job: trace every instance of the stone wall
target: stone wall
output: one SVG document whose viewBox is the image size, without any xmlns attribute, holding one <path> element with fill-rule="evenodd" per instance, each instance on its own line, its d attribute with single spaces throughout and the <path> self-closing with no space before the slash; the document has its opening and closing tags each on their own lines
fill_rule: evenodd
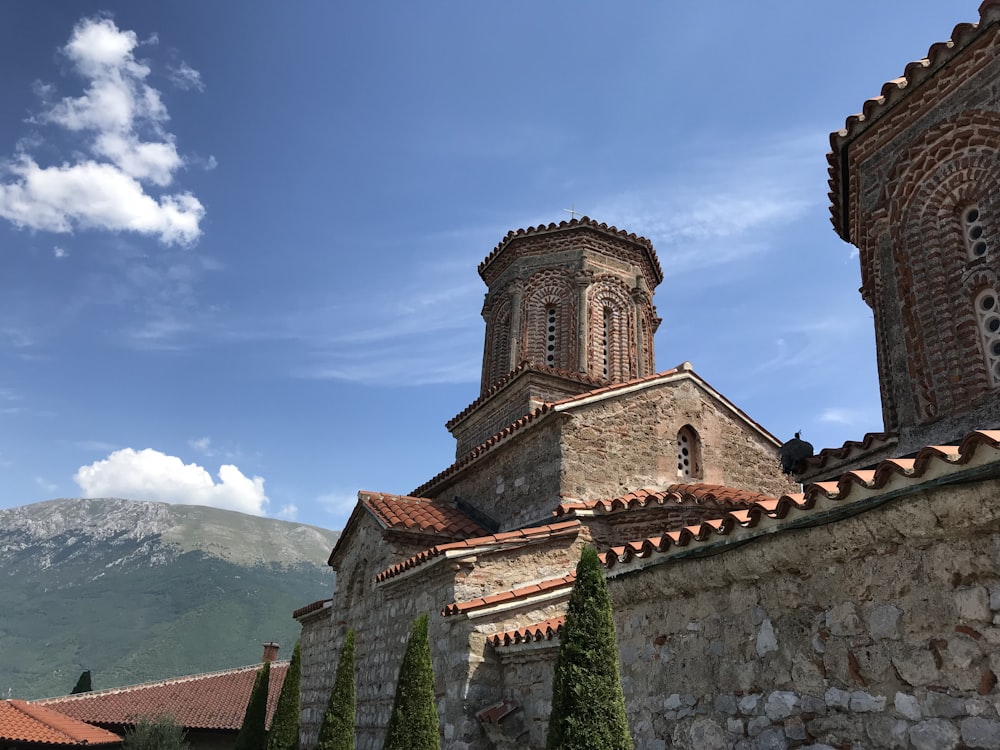
<svg viewBox="0 0 1000 750">
<path fill-rule="evenodd" d="M 674 560 L 609 579 L 618 632 L 624 693 L 636 750 L 808 748 L 888 748 L 913 749 L 1000 748 L 1000 695 L 996 690 L 1000 659 L 1000 480 L 934 489 L 832 524 L 781 532 L 710 557 Z M 505 685 L 538 685 L 540 662 L 504 656 Z M 528 701 L 518 721 L 534 726 L 547 716 L 548 704 Z M 541 747 L 536 734 L 527 747 Z"/>
<path fill-rule="evenodd" d="M 561 492 L 568 496 L 592 499 L 619 497 L 633 490 L 667 485 L 680 481 L 697 481 L 777 495 L 798 490 L 797 486 L 781 474 L 775 445 L 718 401 L 691 379 L 680 379 L 652 386 L 642 391 L 575 407 L 562 431 L 562 447 L 564 458 Z M 701 476 L 686 480 L 678 477 L 676 434 L 685 425 L 693 426 L 701 440 Z"/>
</svg>

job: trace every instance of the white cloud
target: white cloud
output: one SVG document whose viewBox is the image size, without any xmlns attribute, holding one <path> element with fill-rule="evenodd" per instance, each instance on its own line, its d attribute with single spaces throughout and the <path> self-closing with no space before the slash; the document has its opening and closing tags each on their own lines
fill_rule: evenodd
<svg viewBox="0 0 1000 750">
<path fill-rule="evenodd" d="M 268 502 L 264 489 L 264 479 L 257 476 L 248 479 L 235 465 L 222 465 L 217 474 L 219 481 L 215 481 L 206 469 L 194 463 L 184 464 L 181 459 L 152 449 L 137 450 L 127 448 L 111 453 L 107 458 L 82 467 L 74 474 L 74 479 L 81 489 L 84 497 L 121 497 L 181 504 L 203 505 L 258 515 L 265 515 Z"/>
<path fill-rule="evenodd" d="M 60 259 L 65 258 L 69 256 L 69 252 L 64 248 L 58 245 L 53 247 L 53 253 L 55 257 Z"/>
<path fill-rule="evenodd" d="M 164 127 L 169 117 L 159 91 L 145 83 L 151 69 L 132 54 L 139 42 L 134 31 L 121 30 L 107 17 L 80 20 L 62 51 L 77 72 L 88 81 L 84 94 L 52 102 L 54 87 L 37 83 L 35 89 L 46 108 L 33 120 L 85 136 L 88 155 L 59 165 L 41 166 L 28 151 L 37 143 L 23 140 L 17 156 L 0 173 L 0 216 L 21 228 L 69 234 L 77 228 L 133 232 L 155 237 L 165 244 L 191 244 L 200 237 L 204 207 L 195 196 L 186 191 L 154 196 L 146 188 L 167 188 L 185 162 L 176 149 L 175 138 Z"/>
<path fill-rule="evenodd" d="M 209 456 L 213 455 L 213 451 L 211 447 L 211 438 L 205 435 L 204 437 L 188 440 L 188 445 L 204 455 Z"/>
<path fill-rule="evenodd" d="M 821 422 L 851 426 L 863 425 L 877 423 L 881 415 L 879 414 L 874 414 L 862 409 L 837 407 L 828 407 L 820 414 L 819 419 Z"/>
<path fill-rule="evenodd" d="M 58 485 L 49 481 L 43 477 L 37 475 L 34 479 L 35 483 L 46 493 L 51 494 L 57 491 Z"/>
<path fill-rule="evenodd" d="M 288 521 L 295 521 L 298 513 L 298 509 L 296 505 L 291 503 L 283 506 L 275 515 L 276 518 Z"/>
<path fill-rule="evenodd" d="M 334 525 L 342 528 L 346 523 L 358 500 L 358 490 L 341 490 L 331 492 L 318 497 L 316 502 L 332 515 Z"/>
<path fill-rule="evenodd" d="M 179 88 L 183 90 L 196 90 L 203 93 L 205 87 L 204 82 L 202 81 L 200 72 L 195 69 L 186 63 L 182 61 L 178 66 L 169 68 L 169 76 L 172 83 Z"/>
</svg>

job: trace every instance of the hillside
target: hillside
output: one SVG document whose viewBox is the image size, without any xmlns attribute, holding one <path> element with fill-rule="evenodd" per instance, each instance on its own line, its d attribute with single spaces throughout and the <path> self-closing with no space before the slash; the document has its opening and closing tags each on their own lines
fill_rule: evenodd
<svg viewBox="0 0 1000 750">
<path fill-rule="evenodd" d="M 288 657 L 299 630 L 290 613 L 306 603 L 330 596 L 334 578 L 325 562 L 339 532 L 211 508 L 114 499 L 64 499 L 0 511 L 0 697 L 35 698 L 69 693 L 81 671 L 91 669 L 95 689 L 244 665 L 260 660 L 262 643 L 273 639 L 283 645 L 281 656 Z"/>
</svg>

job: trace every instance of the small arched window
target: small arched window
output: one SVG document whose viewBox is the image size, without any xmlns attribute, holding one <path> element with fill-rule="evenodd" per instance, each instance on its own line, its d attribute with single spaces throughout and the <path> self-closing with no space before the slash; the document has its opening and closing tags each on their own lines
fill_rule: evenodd
<svg viewBox="0 0 1000 750">
<path fill-rule="evenodd" d="M 985 231 L 982 221 L 982 214 L 977 204 L 966 206 L 962 213 L 963 235 L 968 255 L 971 260 L 976 260 L 985 256 L 988 250 L 988 245 Z"/>
<path fill-rule="evenodd" d="M 549 305 L 546 311 L 546 330 L 545 353 L 546 364 L 551 367 L 556 366 L 556 342 L 557 320 L 557 311 L 555 305 Z"/>
<path fill-rule="evenodd" d="M 701 454 L 700 440 L 694 428 L 689 425 L 685 425 L 678 431 L 676 444 L 677 452 L 677 475 L 679 479 L 702 479 Z"/>
<path fill-rule="evenodd" d="M 976 316 L 986 362 L 989 371 L 990 379 L 993 385 L 1000 385 L 1000 297 L 994 289 L 990 288 L 983 291 L 976 297 L 975 304 Z"/>
</svg>

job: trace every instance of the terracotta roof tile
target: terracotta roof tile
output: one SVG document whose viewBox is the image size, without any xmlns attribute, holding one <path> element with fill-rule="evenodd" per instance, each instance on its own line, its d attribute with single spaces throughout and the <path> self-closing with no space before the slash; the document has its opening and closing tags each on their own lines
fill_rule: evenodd
<svg viewBox="0 0 1000 750">
<path fill-rule="evenodd" d="M 925 484 L 950 476 L 958 476 L 967 471 L 977 471 L 984 467 L 991 471 L 1000 470 L 1000 430 L 981 430 L 968 433 L 958 446 L 929 446 L 922 449 L 911 459 L 886 459 L 873 470 L 849 471 L 835 481 L 809 484 L 803 493 L 783 495 L 779 498 L 763 498 L 751 504 L 749 508 L 729 510 L 721 519 L 714 519 L 652 537 L 613 547 L 605 553 L 604 565 L 612 571 L 637 559 L 647 559 L 656 555 L 669 556 L 683 548 L 702 543 L 724 543 L 740 541 L 781 530 L 769 522 L 791 519 L 784 527 L 789 528 L 812 522 L 810 515 L 815 512 L 827 517 L 832 513 L 847 515 L 858 512 L 895 497 L 917 491 Z M 767 528 L 757 528 L 766 523 Z"/>
<path fill-rule="evenodd" d="M 870 123 L 888 111 L 911 91 L 916 89 L 977 38 L 981 32 L 1000 19 L 1000 0 L 984 0 L 979 9 L 980 19 L 978 23 L 961 23 L 955 26 L 949 40 L 932 44 L 925 58 L 907 64 L 902 75 L 883 84 L 880 94 L 864 102 L 862 112 L 848 117 L 844 128 L 830 134 L 831 151 L 828 155 L 831 221 L 839 235 L 846 241 L 850 241 L 844 194 L 844 188 L 847 175 L 843 174 L 842 152 L 848 143 L 862 133 Z"/>
<path fill-rule="evenodd" d="M 231 670 L 194 675 L 135 685 L 36 701 L 32 705 L 53 708 L 66 715 L 83 721 L 105 725 L 128 726 L 140 719 L 169 714 L 178 724 L 187 729 L 240 730 L 256 674 L 261 664 Z M 270 723 L 289 662 L 273 662 L 270 671 L 267 722 Z"/>
<path fill-rule="evenodd" d="M 502 546 L 516 546 L 527 543 L 532 543 L 568 535 L 577 535 L 581 526 L 577 519 L 520 530 L 473 538 L 451 543 L 437 545 L 421 552 L 377 574 L 376 581 L 381 582 L 421 565 L 436 557 L 457 551 L 486 550 Z"/>
<path fill-rule="evenodd" d="M 118 744 L 123 739 L 111 732 L 66 715 L 54 709 L 28 703 L 22 700 L 2 700 L 0 704 L 0 740 L 10 742 L 74 746 L 84 746 Z"/>
<path fill-rule="evenodd" d="M 888 447 L 897 442 L 897 437 L 893 433 L 881 432 L 879 433 L 867 433 L 861 441 L 848 440 L 840 448 L 824 448 L 815 455 L 805 459 L 799 464 L 804 468 L 800 473 L 810 473 L 822 469 L 832 461 L 841 461 L 855 458 L 876 450 Z"/>
<path fill-rule="evenodd" d="M 493 635 L 487 639 L 487 643 L 495 648 L 553 640 L 558 638 L 564 626 L 565 616 L 559 616 L 525 627 Z"/>
<path fill-rule="evenodd" d="M 386 528 L 434 534 L 454 539 L 486 534 L 487 530 L 456 508 L 454 504 L 446 501 L 407 496 L 403 496 L 362 491 L 358 493 L 358 498 L 376 517 Z"/>
<path fill-rule="evenodd" d="M 499 604 L 524 600 L 543 594 L 551 593 L 565 589 L 568 594 L 575 580 L 575 573 L 570 573 L 563 576 L 551 579 L 490 595 L 463 602 L 457 602 L 446 605 L 441 611 L 443 617 L 469 612 Z"/>
<path fill-rule="evenodd" d="M 476 718 L 482 723 L 498 724 L 504 718 L 519 708 L 518 704 L 512 701 L 504 700 L 476 713 Z"/>
<path fill-rule="evenodd" d="M 292 614 L 293 619 L 297 619 L 322 609 L 333 601 L 328 597 L 327 599 L 318 600 L 295 610 Z"/>
<path fill-rule="evenodd" d="M 571 500 L 560 504 L 552 513 L 556 516 L 581 516 L 593 514 L 609 514 L 674 505 L 712 503 L 722 508 L 733 508 L 746 507 L 772 498 L 763 494 L 724 486 L 701 483 L 673 484 L 663 491 L 647 490 L 639 490 L 617 498 L 587 501 Z"/>
<path fill-rule="evenodd" d="M 590 228 L 612 236 L 627 240 L 642 246 L 657 275 L 657 284 L 663 280 L 663 271 L 652 245 L 651 241 L 646 238 L 594 220 L 585 216 L 578 219 L 523 229 L 511 230 L 481 263 L 478 268 L 480 275 L 484 273 L 486 269 L 513 240 L 554 231 L 576 228 Z"/>
</svg>

